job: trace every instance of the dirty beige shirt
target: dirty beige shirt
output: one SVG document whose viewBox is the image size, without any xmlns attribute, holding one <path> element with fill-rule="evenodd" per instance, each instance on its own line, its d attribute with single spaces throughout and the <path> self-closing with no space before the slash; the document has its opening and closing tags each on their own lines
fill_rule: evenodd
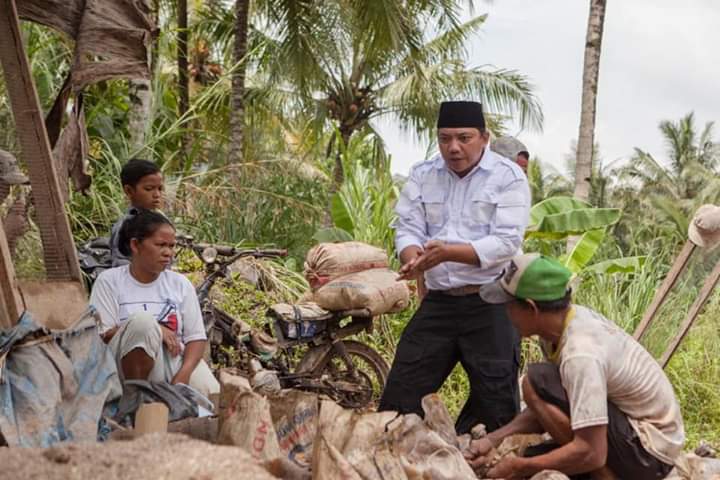
<svg viewBox="0 0 720 480">
<path fill-rule="evenodd" d="M 568 395 L 570 405 L 572 430 L 608 424 L 607 401 L 611 402 L 627 415 L 645 449 L 657 458 L 671 465 L 682 449 L 685 437 L 680 408 L 671 384 L 658 363 L 638 342 L 612 322 L 586 307 L 575 306 L 575 315 L 568 325 L 559 343 L 558 362 L 563 385 Z"/>
</svg>

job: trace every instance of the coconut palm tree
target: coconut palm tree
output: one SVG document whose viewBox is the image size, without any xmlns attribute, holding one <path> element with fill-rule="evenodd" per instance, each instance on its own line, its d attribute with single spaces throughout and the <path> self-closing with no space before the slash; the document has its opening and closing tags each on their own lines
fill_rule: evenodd
<svg viewBox="0 0 720 480">
<path fill-rule="evenodd" d="M 333 184 L 335 190 L 343 182 L 344 174 L 341 153 L 354 134 L 365 129 L 373 130 L 373 121 L 385 116 L 392 116 L 407 130 L 411 130 L 423 136 L 433 132 L 439 103 L 448 98 L 473 98 L 482 102 L 492 121 L 491 126 L 498 127 L 508 116 L 515 115 L 523 126 L 539 128 L 543 119 L 541 109 L 530 84 L 524 76 L 515 71 L 485 67 L 467 67 L 465 45 L 484 23 L 486 16 L 477 16 L 464 23 L 458 23 L 458 2 L 441 1 L 435 2 L 406 2 L 379 0 L 366 2 L 344 2 L 325 2 L 314 31 L 312 55 L 299 64 L 287 61 L 285 50 L 292 42 L 268 34 L 264 40 L 265 56 L 271 60 L 258 66 L 258 74 L 268 82 L 263 87 L 269 91 L 286 88 L 286 95 L 278 97 L 284 107 L 293 106 L 311 119 L 315 132 L 325 132 L 329 126 L 337 133 L 327 151 L 334 153 Z M 426 38 L 424 31 L 438 32 L 433 38 Z M 437 19 L 432 29 L 425 26 Z"/>
<path fill-rule="evenodd" d="M 239 163 L 243 161 L 244 130 L 245 120 L 245 85 L 247 45 L 250 0 L 235 0 L 235 16 L 233 60 L 235 65 L 232 76 L 232 106 L 230 114 L 230 162 Z"/>
<path fill-rule="evenodd" d="M 574 196 L 587 201 L 590 197 L 592 172 L 592 163 L 597 96 L 600 58 L 606 7 L 606 0 L 590 0 L 590 7 L 585 47 L 582 90 L 581 116 L 577 149 L 575 176 L 575 185 Z"/>
<path fill-rule="evenodd" d="M 637 148 L 628 165 L 618 170 L 619 177 L 625 188 L 632 187 L 636 193 L 630 204 L 642 204 L 641 209 L 659 216 L 658 220 L 663 220 L 673 224 L 678 238 L 684 238 L 687 232 L 688 220 L 695 210 L 702 204 L 720 202 L 720 150 L 713 138 L 714 122 L 708 122 L 700 132 L 696 128 L 694 114 L 691 112 L 676 122 L 660 121 L 659 128 L 665 140 L 667 148 L 665 161 L 659 161 L 650 153 Z"/>
<path fill-rule="evenodd" d="M 526 78 L 515 71 L 486 67 L 467 68 L 465 46 L 485 21 L 485 16 L 477 16 L 464 23 L 459 22 L 461 3 L 456 0 L 437 0 L 305 1 L 257 0 L 251 3 L 247 53 L 247 75 L 244 98 L 246 108 L 270 112 L 270 116 L 299 119 L 306 124 L 305 136 L 320 143 L 333 162 L 333 184 L 336 189 L 343 181 L 342 151 L 356 132 L 373 130 L 373 121 L 383 116 L 394 116 L 405 129 L 424 135 L 433 130 L 438 106 L 444 98 L 473 98 L 483 102 L 495 127 L 514 114 L 523 126 L 539 128 L 542 122 L 541 109 Z M 208 29 L 220 45 L 228 39 L 227 16 L 216 15 Z M 438 32 L 434 38 L 427 38 L 425 31 Z"/>
<path fill-rule="evenodd" d="M 550 165 L 545 165 L 539 158 L 535 157 L 529 162 L 528 169 L 528 180 L 531 191 L 532 205 L 553 196 L 572 196 L 572 182 L 558 172 Z"/>
<path fill-rule="evenodd" d="M 717 176 L 717 169 L 720 162 L 720 151 L 713 139 L 714 122 L 708 122 L 699 135 L 695 123 L 694 113 L 692 112 L 675 122 L 665 120 L 659 123 L 659 128 L 667 145 L 666 161 L 660 162 L 650 153 L 637 147 L 629 164 L 619 172 L 625 178 L 635 182 L 645 193 L 661 195 L 678 202 L 695 199 L 702 190 L 706 190 L 706 186 Z"/>
</svg>

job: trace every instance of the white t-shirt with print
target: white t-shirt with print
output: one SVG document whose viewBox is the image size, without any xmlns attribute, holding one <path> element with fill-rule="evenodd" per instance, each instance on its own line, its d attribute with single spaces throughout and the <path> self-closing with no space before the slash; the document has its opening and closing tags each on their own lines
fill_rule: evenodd
<svg viewBox="0 0 720 480">
<path fill-rule="evenodd" d="M 582 306 L 575 306 L 575 315 L 567 327 L 559 343 L 559 355 L 556 360 L 559 365 L 560 375 L 570 403 L 572 430 L 608 424 L 607 401 L 611 402 L 627 415 L 643 446 L 647 451 L 665 463 L 672 464 L 683 447 L 685 436 L 680 407 L 671 384 L 658 363 L 642 346 L 623 330 L 600 314 Z"/>
<path fill-rule="evenodd" d="M 183 345 L 193 341 L 207 339 L 199 303 L 195 290 L 190 281 L 181 274 L 165 269 L 155 281 L 145 284 L 138 281 L 130 274 L 129 264 L 106 270 L 98 276 L 91 293 L 90 302 L 98 311 L 102 320 L 101 333 L 126 322 L 131 314 L 143 311 L 151 313 L 159 323 L 173 330 Z"/>
</svg>

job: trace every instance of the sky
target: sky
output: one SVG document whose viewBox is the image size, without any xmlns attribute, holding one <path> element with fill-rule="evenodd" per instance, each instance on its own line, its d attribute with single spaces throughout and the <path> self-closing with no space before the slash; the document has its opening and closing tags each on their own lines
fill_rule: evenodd
<svg viewBox="0 0 720 480">
<path fill-rule="evenodd" d="M 601 57 L 595 137 L 604 163 L 614 166 L 628 160 L 636 146 L 653 154 L 661 162 L 665 157 L 665 147 L 657 126 L 661 120 L 677 120 L 691 111 L 695 112 L 697 126 L 720 119 L 720 52 L 720 0 L 608 0 Z M 577 139 L 580 115 L 582 70 L 589 0 L 495 0 L 491 2 L 476 2 L 475 14 L 488 13 L 488 18 L 480 33 L 471 40 L 469 66 L 487 65 L 518 70 L 529 78 L 542 105 L 545 118 L 543 132 L 522 131 L 514 125 L 508 132 L 526 144 L 530 152 L 563 174 L 573 139 Z M 392 121 L 382 119 L 378 125 L 392 157 L 392 172 L 405 175 L 413 164 L 424 159 L 427 146 L 401 131 Z"/>
</svg>

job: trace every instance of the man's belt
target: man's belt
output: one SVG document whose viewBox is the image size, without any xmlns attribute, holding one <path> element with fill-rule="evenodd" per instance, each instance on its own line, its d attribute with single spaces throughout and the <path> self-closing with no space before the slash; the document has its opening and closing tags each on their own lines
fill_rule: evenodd
<svg viewBox="0 0 720 480">
<path fill-rule="evenodd" d="M 473 295 L 479 295 L 481 285 L 466 285 L 459 287 L 452 288 L 445 290 L 431 290 L 441 294 L 459 297 Z"/>
</svg>

